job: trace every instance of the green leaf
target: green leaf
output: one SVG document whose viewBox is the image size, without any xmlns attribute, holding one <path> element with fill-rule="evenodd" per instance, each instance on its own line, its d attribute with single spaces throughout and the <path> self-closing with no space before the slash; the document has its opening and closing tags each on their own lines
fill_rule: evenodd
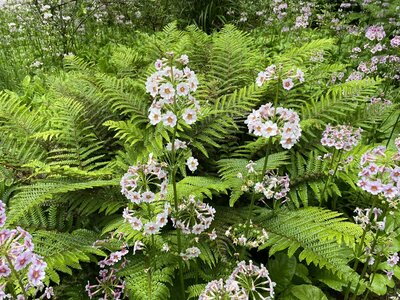
<svg viewBox="0 0 400 300">
<path fill-rule="evenodd" d="M 294 275 L 296 271 L 297 260 L 293 256 L 289 258 L 285 253 L 278 253 L 273 257 L 275 258 L 268 261 L 268 269 L 271 274 L 271 279 L 277 284 L 276 288 L 276 292 L 280 292 L 284 290 L 291 282 Z"/>
<path fill-rule="evenodd" d="M 281 298 L 283 300 L 329 300 L 326 296 L 318 287 L 310 285 L 298 285 L 296 286 L 291 286 L 284 294 Z"/>
</svg>

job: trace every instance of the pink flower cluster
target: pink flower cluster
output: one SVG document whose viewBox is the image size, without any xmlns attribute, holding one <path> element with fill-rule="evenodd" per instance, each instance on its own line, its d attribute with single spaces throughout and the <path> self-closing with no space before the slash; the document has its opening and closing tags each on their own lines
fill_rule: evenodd
<svg viewBox="0 0 400 300">
<path fill-rule="evenodd" d="M 172 65 L 174 53 L 167 53 L 171 60 L 163 58 L 156 61 L 155 66 L 157 71 L 148 78 L 146 82 L 146 90 L 154 99 L 149 111 L 149 119 L 151 124 L 155 125 L 161 122 L 166 126 L 175 127 L 179 119 L 183 119 L 186 124 L 190 125 L 196 122 L 198 113 L 200 109 L 199 102 L 191 95 L 198 89 L 198 80 L 195 73 L 186 66 L 189 61 L 187 55 L 183 55 L 174 61 L 186 67 L 179 69 Z"/>
<path fill-rule="evenodd" d="M 258 266 L 254 265 L 251 260 L 247 265 L 245 261 L 241 261 L 226 281 L 222 279 L 212 281 L 208 283 L 205 289 L 200 296 L 198 300 L 225 299 L 238 299 L 242 300 L 249 299 L 262 299 L 269 300 L 273 299 L 275 294 L 274 289 L 276 284 L 270 279 L 268 270 L 267 270 L 264 265 Z"/>
<path fill-rule="evenodd" d="M 292 148 L 299 139 L 301 135 L 300 120 L 298 114 L 291 110 L 280 107 L 275 109 L 272 105 L 272 103 L 268 103 L 255 110 L 254 109 L 245 122 L 248 126 L 249 132 L 261 137 L 268 138 L 276 136 L 280 136 L 280 143 L 283 148 L 288 149 Z"/>
<path fill-rule="evenodd" d="M 400 36 L 394 36 L 390 41 L 391 46 L 394 48 L 398 48 L 400 45 Z"/>
<path fill-rule="evenodd" d="M 255 191 L 258 193 L 263 193 L 266 198 L 268 199 L 275 198 L 273 199 L 278 200 L 286 198 L 287 194 L 290 190 L 290 180 L 288 175 L 283 176 L 279 176 L 270 172 L 265 175 L 262 182 L 257 182 L 254 187 Z"/>
<path fill-rule="evenodd" d="M 365 34 L 366 38 L 367 38 L 372 41 L 376 39 L 376 40 L 381 41 L 386 35 L 383 26 L 378 26 L 375 25 L 368 27 Z"/>
<path fill-rule="evenodd" d="M 386 163 L 387 159 L 386 154 L 386 147 L 382 146 L 378 146 L 362 155 L 360 162 L 362 169 L 359 173 L 359 177 L 358 186 L 372 195 L 382 195 L 391 205 L 396 206 L 397 204 L 397 200 L 400 195 L 400 167 L 395 165 L 390 165 Z M 392 156 L 391 162 L 395 161 Z"/>
<path fill-rule="evenodd" d="M 349 151 L 356 146 L 361 138 L 362 129 L 360 128 L 356 129 L 350 126 L 345 125 L 331 126 L 329 123 L 322 135 L 321 144 L 328 147 L 334 147 L 338 150 L 342 150 Z"/>
<path fill-rule="evenodd" d="M 173 214 L 172 220 L 175 227 L 181 229 L 183 234 L 190 234 L 199 235 L 209 228 L 211 224 L 214 219 L 216 212 L 214 208 L 207 204 L 195 199 L 195 198 L 192 194 L 188 199 L 184 199 L 180 205 L 178 211 Z"/>
<path fill-rule="evenodd" d="M 17 272 L 17 273 L 20 278 L 27 276 L 30 286 L 39 287 L 44 287 L 42 282 L 45 277 L 45 270 L 47 266 L 46 262 L 43 261 L 41 257 L 33 252 L 34 248 L 34 245 L 32 241 L 32 236 L 26 231 L 20 227 L 11 230 L 3 228 L 0 232 L 0 247 L 2 255 L 0 259 L 0 278 L 9 278 L 13 271 Z M 0 199 L 0 227 L 5 226 L 6 214 L 5 205 Z M 0 293 L 4 293 L 1 287 L 0 289 Z"/>
</svg>

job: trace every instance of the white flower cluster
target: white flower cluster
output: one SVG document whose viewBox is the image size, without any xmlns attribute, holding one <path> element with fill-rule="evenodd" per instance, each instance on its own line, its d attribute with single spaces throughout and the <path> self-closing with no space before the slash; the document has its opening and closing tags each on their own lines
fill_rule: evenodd
<svg viewBox="0 0 400 300">
<path fill-rule="evenodd" d="M 287 194 L 290 190 L 290 180 L 288 175 L 280 176 L 271 173 L 265 175 L 262 182 L 257 182 L 254 187 L 255 191 L 259 193 L 263 193 L 266 198 L 269 199 L 274 198 L 276 201 L 281 199 L 286 198 Z"/>
<path fill-rule="evenodd" d="M 143 218 L 139 217 L 140 209 L 132 210 L 127 207 L 124 209 L 123 216 L 125 220 L 131 225 L 134 230 L 144 230 L 144 234 L 154 234 L 158 233 L 160 229 L 167 224 L 170 210 L 170 206 L 169 202 L 164 202 L 164 207 L 162 211 L 156 214 L 149 210 L 147 206 L 159 200 L 164 200 L 166 196 L 168 183 L 167 174 L 164 168 L 166 164 L 158 163 L 153 157 L 150 153 L 147 164 L 140 164 L 130 167 L 127 173 L 122 177 L 121 184 L 122 189 L 121 191 L 130 201 L 136 205 L 146 205 L 146 209 L 142 210 L 149 213 Z M 159 190 L 158 196 L 152 191 Z M 144 221 L 145 218 L 147 222 Z"/>
<path fill-rule="evenodd" d="M 269 276 L 268 271 L 263 264 L 259 267 L 255 265 L 250 260 L 248 265 L 245 261 L 240 261 L 237 266 L 225 283 L 223 279 L 215 280 L 208 283 L 205 289 L 199 298 L 199 300 L 234 299 L 242 300 L 253 299 L 262 299 L 269 300 L 273 299 L 275 294 L 274 290 L 275 284 Z M 267 292 L 269 296 L 265 296 Z"/>
<path fill-rule="evenodd" d="M 280 136 L 280 143 L 284 149 L 291 149 L 301 136 L 300 120 L 298 114 L 292 110 L 283 108 L 284 107 L 273 108 L 272 103 L 268 103 L 251 112 L 244 123 L 248 125 L 249 132 L 257 136 L 268 138 L 276 136 Z"/>
<path fill-rule="evenodd" d="M 381 220 L 379 217 L 382 215 L 382 210 L 379 208 L 374 207 L 373 209 L 368 208 L 366 209 L 362 209 L 358 207 L 353 211 L 357 214 L 354 218 L 355 223 L 360 225 L 360 227 L 364 230 L 366 230 L 368 225 L 372 229 L 383 231 L 385 228 L 386 221 L 386 217 Z"/>
<path fill-rule="evenodd" d="M 131 202 L 136 204 L 145 203 L 150 203 L 155 201 L 156 195 L 148 189 L 152 186 L 160 189 L 159 200 L 165 199 L 167 190 L 168 180 L 167 176 L 168 174 L 163 163 L 159 163 L 154 159 L 152 154 L 150 154 L 147 164 L 140 164 L 129 167 L 128 172 L 124 174 L 120 182 L 122 194 L 128 198 Z M 160 180 L 160 184 L 156 182 Z M 150 186 L 146 183 L 149 182 Z"/>
<path fill-rule="evenodd" d="M 260 87 L 266 82 L 272 80 L 278 80 L 279 77 L 278 74 L 276 65 L 271 65 L 267 67 L 266 67 L 265 71 L 263 71 L 259 72 L 257 77 L 256 80 L 256 84 Z M 293 78 L 298 80 L 301 83 L 305 81 L 303 72 L 301 69 L 297 69 L 295 74 L 293 70 L 289 70 L 286 74 L 287 78 L 282 80 L 282 85 L 285 90 L 289 90 L 293 88 L 294 86 Z"/>
<path fill-rule="evenodd" d="M 164 209 L 159 213 L 155 215 L 155 218 L 147 215 L 148 222 L 142 221 L 144 218 L 137 217 L 137 211 L 128 209 L 128 207 L 124 209 L 123 216 L 125 220 L 131 225 L 133 229 L 139 231 L 143 229 L 143 233 L 146 235 L 153 235 L 159 233 L 159 230 L 163 227 L 168 223 L 168 216 L 171 210 L 169 202 L 165 202 Z"/>
<path fill-rule="evenodd" d="M 188 199 L 184 199 L 180 205 L 178 211 L 174 213 L 173 217 L 171 218 L 175 227 L 181 229 L 183 234 L 190 234 L 199 235 L 209 228 L 211 224 L 214 219 L 216 212 L 214 208 L 207 204 L 195 199 L 195 198 L 192 194 Z"/>
<path fill-rule="evenodd" d="M 181 256 L 183 260 L 187 260 L 192 259 L 198 257 L 201 253 L 200 249 L 196 247 L 189 247 L 191 248 L 187 248 L 185 252 L 180 253 L 180 257 Z"/>
<path fill-rule="evenodd" d="M 269 238 L 268 232 L 263 228 L 258 228 L 250 221 L 248 225 L 244 224 L 237 224 L 234 228 L 230 227 L 226 230 L 225 235 L 232 240 L 234 245 L 242 246 L 250 249 L 253 248 L 257 248 L 262 245 L 266 243 Z"/>
<path fill-rule="evenodd" d="M 174 53 L 168 53 L 170 60 L 166 58 L 158 59 L 155 64 L 156 70 L 146 81 L 146 90 L 154 99 L 149 111 L 149 118 L 152 126 L 162 122 L 164 126 L 175 127 L 180 117 L 186 124 L 190 125 L 196 122 L 198 113 L 200 109 L 199 103 L 192 95 L 197 89 L 199 83 L 195 73 L 186 66 L 189 60 L 186 54 L 174 61 L 186 67 L 180 69 L 173 66 Z"/>
</svg>

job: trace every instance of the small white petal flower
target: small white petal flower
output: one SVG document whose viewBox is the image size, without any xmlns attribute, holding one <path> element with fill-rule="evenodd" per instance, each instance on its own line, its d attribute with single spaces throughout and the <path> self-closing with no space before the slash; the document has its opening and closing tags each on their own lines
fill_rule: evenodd
<svg viewBox="0 0 400 300">
<path fill-rule="evenodd" d="M 198 164 L 199 164 L 197 159 L 193 157 L 189 157 L 187 160 L 186 165 L 188 166 L 189 170 L 193 172 L 197 170 L 197 168 Z"/>
<path fill-rule="evenodd" d="M 175 127 L 177 122 L 177 118 L 175 114 L 173 112 L 169 111 L 168 111 L 162 116 L 164 126 L 166 126 Z"/>
<path fill-rule="evenodd" d="M 197 114 L 196 113 L 193 109 L 187 108 L 184 112 L 182 116 L 184 121 L 189 125 L 190 125 L 196 122 L 197 118 Z"/>
</svg>

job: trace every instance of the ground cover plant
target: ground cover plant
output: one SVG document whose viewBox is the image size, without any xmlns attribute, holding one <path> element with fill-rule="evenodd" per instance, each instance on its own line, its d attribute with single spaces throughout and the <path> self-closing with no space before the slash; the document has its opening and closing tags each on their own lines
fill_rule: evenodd
<svg viewBox="0 0 400 300">
<path fill-rule="evenodd" d="M 399 102 L 400 56 L 400 4 L 395 1 L 351 1 L 347 2 L 262 0 L 258 1 L 77 1 L 6 1 L 0 10 L 0 28 L 5 40 L 1 44 L 0 93 L 0 299 L 298 299 L 399 299 L 400 203 L 400 109 Z"/>
</svg>

